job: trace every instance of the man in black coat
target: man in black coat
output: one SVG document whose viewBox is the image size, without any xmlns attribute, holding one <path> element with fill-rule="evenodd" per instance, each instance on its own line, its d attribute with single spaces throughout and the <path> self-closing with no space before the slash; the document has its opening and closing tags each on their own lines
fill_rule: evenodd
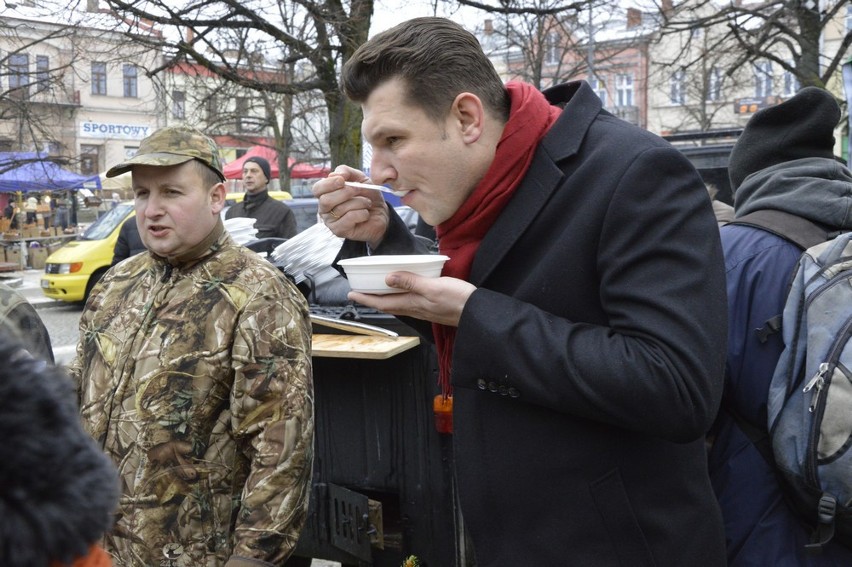
<svg viewBox="0 0 852 567">
<path fill-rule="evenodd" d="M 139 233 L 135 216 L 132 216 L 124 221 L 120 229 L 118 238 L 114 247 L 114 254 L 110 265 L 114 265 L 123 260 L 140 253 L 147 251 Z"/>
<path fill-rule="evenodd" d="M 256 219 L 255 227 L 258 231 L 255 238 L 290 238 L 297 233 L 297 222 L 294 214 L 287 205 L 270 197 L 268 191 L 268 184 L 271 179 L 271 170 L 269 162 L 261 157 L 250 157 L 244 162 L 243 171 L 243 182 L 246 193 L 243 201 L 230 207 L 226 214 L 226 219 L 238 217 L 248 217 Z"/>
<path fill-rule="evenodd" d="M 523 82 L 503 85 L 475 38 L 455 23 L 441 18 L 416 18 L 376 36 L 360 47 L 343 67 L 343 91 L 363 109 L 362 132 L 372 147 L 371 180 L 407 193 L 401 199 L 436 229 L 440 252 L 450 257 L 439 279 L 394 271 L 384 281 L 401 292 L 381 296 L 350 292 L 350 300 L 418 321 L 437 344 L 442 394 L 453 397 L 454 463 L 461 511 L 479 567 L 725 565 L 722 519 L 708 479 L 704 439 L 720 404 L 727 322 L 724 270 L 718 231 L 706 189 L 688 160 L 664 140 L 610 115 L 586 82 L 557 85 L 543 94 Z M 344 181 L 368 181 L 361 171 L 342 165 L 313 187 L 322 220 L 335 234 L 346 238 L 339 257 L 419 252 L 423 250 L 379 192 L 344 185 Z"/>
</svg>

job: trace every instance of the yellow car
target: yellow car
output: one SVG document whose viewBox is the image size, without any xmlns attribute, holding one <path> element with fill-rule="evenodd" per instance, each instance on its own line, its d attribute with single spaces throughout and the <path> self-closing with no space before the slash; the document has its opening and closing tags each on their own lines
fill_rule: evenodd
<svg viewBox="0 0 852 567">
<path fill-rule="evenodd" d="M 71 302 L 85 301 L 93 287 L 111 265 L 115 245 L 118 238 L 121 226 L 125 220 L 135 215 L 133 202 L 121 203 L 91 224 L 85 232 L 76 240 L 69 242 L 47 257 L 45 268 L 45 274 L 41 280 L 41 290 L 48 298 Z"/>
</svg>

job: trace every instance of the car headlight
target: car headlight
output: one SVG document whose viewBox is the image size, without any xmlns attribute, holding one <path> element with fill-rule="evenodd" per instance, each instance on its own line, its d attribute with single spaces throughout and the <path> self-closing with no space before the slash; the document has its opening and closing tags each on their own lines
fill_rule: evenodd
<svg viewBox="0 0 852 567">
<path fill-rule="evenodd" d="M 66 274 L 79 272 L 82 268 L 83 264 L 82 262 L 75 262 L 73 263 L 62 263 L 58 264 L 58 271 L 53 273 Z"/>
</svg>

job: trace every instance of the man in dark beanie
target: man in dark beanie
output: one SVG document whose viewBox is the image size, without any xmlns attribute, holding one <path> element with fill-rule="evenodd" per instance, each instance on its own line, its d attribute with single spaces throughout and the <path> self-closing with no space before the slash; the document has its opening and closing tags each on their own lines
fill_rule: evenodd
<svg viewBox="0 0 852 567">
<path fill-rule="evenodd" d="M 817 566 L 852 565 L 852 551 L 838 543 L 829 543 L 820 556 L 809 555 L 805 549 L 812 527 L 786 502 L 773 465 L 763 456 L 753 440 L 767 432 L 767 397 L 771 378 L 784 345 L 778 327 L 792 273 L 804 248 L 829 238 L 834 231 L 852 229 L 852 173 L 834 157 L 834 132 L 842 115 L 833 95 L 819 88 L 807 87 L 785 102 L 759 111 L 750 119 L 732 151 L 729 164 L 729 176 L 734 193 L 735 221 L 719 229 L 726 258 L 729 332 L 725 390 L 721 410 L 713 430 L 709 462 L 711 479 L 724 516 L 729 566 L 762 565 L 798 565 Z"/>
<path fill-rule="evenodd" d="M 245 160 L 243 167 L 243 182 L 245 190 L 245 196 L 243 201 L 232 206 L 226 213 L 226 219 L 241 217 L 247 217 L 256 219 L 257 238 L 289 238 L 297 234 L 297 222 L 293 212 L 287 205 L 270 197 L 268 191 L 268 184 L 272 178 L 270 164 L 264 157 L 253 156 Z"/>
</svg>

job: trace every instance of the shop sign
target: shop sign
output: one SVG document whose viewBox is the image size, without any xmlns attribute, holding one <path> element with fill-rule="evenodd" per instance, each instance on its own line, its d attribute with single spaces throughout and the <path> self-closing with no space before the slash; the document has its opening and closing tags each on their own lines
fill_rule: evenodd
<svg viewBox="0 0 852 567">
<path fill-rule="evenodd" d="M 122 139 L 141 140 L 148 136 L 151 132 L 151 127 L 143 125 L 88 121 L 80 123 L 80 136 L 88 138 L 115 139 Z"/>
</svg>

